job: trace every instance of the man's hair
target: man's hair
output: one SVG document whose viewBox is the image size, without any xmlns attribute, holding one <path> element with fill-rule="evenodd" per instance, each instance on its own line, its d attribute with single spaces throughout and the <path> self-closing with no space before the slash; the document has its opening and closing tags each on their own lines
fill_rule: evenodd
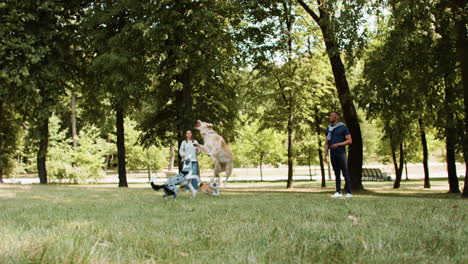
<svg viewBox="0 0 468 264">
<path fill-rule="evenodd" d="M 339 113 L 335 111 L 331 111 L 329 114 L 335 113 L 339 118 L 340 116 L 340 114 Z"/>
</svg>

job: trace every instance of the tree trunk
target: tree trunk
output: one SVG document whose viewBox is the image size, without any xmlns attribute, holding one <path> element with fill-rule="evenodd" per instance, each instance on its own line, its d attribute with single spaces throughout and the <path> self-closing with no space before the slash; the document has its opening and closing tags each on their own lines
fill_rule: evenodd
<svg viewBox="0 0 468 264">
<path fill-rule="evenodd" d="M 324 164 L 322 150 L 322 146 L 320 142 L 319 140 L 319 142 L 318 151 L 320 167 L 321 175 L 321 187 L 326 187 L 326 180 Z"/>
<path fill-rule="evenodd" d="M 362 180 L 363 148 L 362 135 L 356 109 L 352 97 L 347 80 L 345 68 L 342 62 L 339 52 L 339 47 L 335 39 L 331 21 L 332 19 L 326 5 L 322 0 L 318 0 L 319 17 L 303 0 L 298 0 L 299 3 L 311 16 L 319 26 L 321 30 L 332 69 L 337 90 L 344 118 L 352 136 L 353 142 L 349 147 L 348 164 L 351 179 L 351 183 L 353 191 L 358 191 L 363 189 Z"/>
<path fill-rule="evenodd" d="M 293 106 L 292 94 L 287 102 L 288 104 L 288 123 L 287 127 L 288 133 L 288 173 L 287 188 L 292 188 L 293 180 L 293 126 L 292 122 Z M 288 62 L 291 61 L 292 53 L 292 27 L 293 23 L 292 14 L 292 6 L 290 1 L 287 5 L 284 1 L 283 3 L 283 7 L 285 10 L 286 15 L 287 13 L 286 19 L 287 35 L 287 39 L 288 55 L 287 53 Z"/>
<path fill-rule="evenodd" d="M 318 144 L 318 152 L 319 160 L 321 175 L 321 186 L 322 188 L 326 187 L 326 179 L 325 172 L 323 155 L 322 150 L 322 139 L 320 135 L 322 134 L 322 132 L 320 128 L 320 118 L 317 108 L 316 110 L 315 119 L 315 123 L 316 133 Z"/>
<path fill-rule="evenodd" d="M 311 163 L 311 147 L 309 147 L 308 152 L 308 165 L 309 171 L 310 181 L 314 180 L 312 178 Z"/>
<path fill-rule="evenodd" d="M 445 119 L 445 127 L 446 159 L 448 178 L 449 188 L 449 192 L 454 193 L 460 193 L 459 184 L 457 173 L 456 162 L 456 154 L 455 154 L 457 131 L 455 118 L 455 114 L 452 106 L 453 102 L 456 98 L 456 92 L 454 91 L 454 87 L 451 82 L 447 80 L 448 76 L 444 78 L 445 87 L 444 110 L 446 114 Z"/>
<path fill-rule="evenodd" d="M 171 171 L 174 169 L 174 144 L 171 140 L 170 147 L 170 154 L 168 170 Z"/>
<path fill-rule="evenodd" d="M 465 15 L 466 0 L 455 0 L 451 1 L 452 5 L 452 11 L 455 21 L 455 25 L 456 49 L 461 68 L 462 81 L 464 90 L 464 122 L 465 128 L 463 148 L 465 165 L 465 172 L 464 187 L 462 197 L 468 198 L 468 44 L 467 31 L 466 24 L 468 23 L 467 18 Z"/>
<path fill-rule="evenodd" d="M 260 168 L 260 172 L 261 182 L 263 182 L 263 173 L 262 169 L 263 165 L 262 167 L 263 161 L 263 153 L 260 153 L 260 166 L 259 164 Z"/>
<path fill-rule="evenodd" d="M 123 109 L 118 108 L 117 110 L 116 108 L 116 125 L 117 135 L 118 167 L 119 187 L 128 187 L 126 172 L 125 138 L 124 131 L 124 114 Z"/>
<path fill-rule="evenodd" d="M 47 117 L 41 120 L 37 128 L 39 133 L 38 133 L 40 138 L 39 143 L 39 147 L 37 153 L 37 167 L 40 183 L 41 184 L 47 184 L 48 181 L 47 176 L 46 159 L 48 150 L 49 128 L 48 126 L 49 122 L 49 118 Z"/>
<path fill-rule="evenodd" d="M 404 160 L 404 154 L 403 143 L 400 143 L 399 164 L 398 166 L 398 162 L 396 158 L 396 152 L 393 146 L 392 147 L 392 157 L 395 169 L 396 177 L 394 184 L 394 189 L 398 189 L 400 186 L 400 184 L 402 176 Z"/>
<path fill-rule="evenodd" d="M 406 158 L 404 163 L 405 169 L 405 173 L 406 179 L 404 180 L 408 181 L 409 180 L 408 173 L 407 163 L 407 159 Z"/>
<path fill-rule="evenodd" d="M 150 154 L 148 150 L 147 153 L 147 167 L 148 181 L 151 181 L 151 165 Z"/>
<path fill-rule="evenodd" d="M 3 152 L 1 148 L 2 146 L 2 140 L 0 137 L 0 183 L 3 183 L 3 168 L 2 153 Z"/>
<path fill-rule="evenodd" d="M 328 173 L 328 177 L 331 182 L 332 179 L 331 166 L 330 161 L 331 160 L 328 160 L 327 165 Z"/>
<path fill-rule="evenodd" d="M 447 129 L 446 130 L 446 159 L 448 176 L 449 190 L 450 193 L 460 193 L 459 187 L 459 183 L 457 173 L 456 163 L 455 144 L 454 140 L 453 135 L 449 135 Z"/>
<path fill-rule="evenodd" d="M 424 188 L 430 188 L 429 168 L 428 165 L 428 155 L 429 157 L 428 150 L 425 128 L 422 118 L 419 118 L 418 122 L 419 122 L 420 133 L 422 146 L 423 152 L 423 157 L 424 177 Z"/>
<path fill-rule="evenodd" d="M 107 172 L 108 168 L 109 170 L 110 164 L 113 158 L 112 155 L 106 155 L 105 158 L 105 169 Z M 109 143 L 111 142 L 111 137 L 109 133 L 107 136 L 106 142 Z"/>
<path fill-rule="evenodd" d="M 3 152 L 3 140 L 2 131 L 0 130 L 0 179 L 0 183 L 3 183 L 3 160 L 2 156 Z M 0 99 L 0 128 L 1 129 L 2 129 L 2 125 L 1 125 L 4 121 L 3 120 L 3 103 Z"/>
<path fill-rule="evenodd" d="M 293 134 L 292 121 L 290 117 L 288 121 L 288 126 L 287 131 L 288 129 L 288 154 L 287 152 L 288 158 L 288 173 L 287 188 L 292 188 L 293 180 Z"/>
<path fill-rule="evenodd" d="M 409 180 L 408 173 L 407 163 L 407 159 L 405 159 L 404 162 L 405 178 L 406 176 L 405 180 L 407 181 Z M 404 143 L 404 140 L 403 143 L 403 153 L 405 153 L 406 149 L 406 147 Z"/>
<path fill-rule="evenodd" d="M 72 93 L 71 100 L 71 109 L 72 107 L 71 116 L 71 130 L 72 134 L 73 148 L 76 149 L 77 147 L 77 136 L 76 117 L 76 97 L 75 93 Z"/>
<path fill-rule="evenodd" d="M 394 186 L 395 186 L 398 173 L 399 169 L 397 160 L 396 155 L 396 151 L 394 147 L 393 146 L 392 144 L 391 149 L 392 157 L 392 161 L 394 166 L 395 176 L 396 177 L 395 180 Z"/>
<path fill-rule="evenodd" d="M 192 88 L 191 81 L 191 76 L 190 71 L 191 70 L 187 69 L 180 74 L 176 76 L 176 81 L 182 84 L 182 90 L 176 92 L 176 105 L 180 107 L 178 107 L 177 125 L 178 143 L 178 150 L 182 142 L 185 138 L 185 134 L 187 130 L 193 130 L 194 126 L 194 118 L 192 110 L 193 106 Z M 177 161 L 179 168 L 179 172 L 181 169 L 181 159 L 180 155 L 177 155 Z"/>
</svg>

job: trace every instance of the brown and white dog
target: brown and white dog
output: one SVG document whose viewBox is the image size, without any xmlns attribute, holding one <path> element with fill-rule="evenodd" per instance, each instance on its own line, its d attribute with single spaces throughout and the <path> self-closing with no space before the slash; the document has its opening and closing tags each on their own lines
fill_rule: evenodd
<svg viewBox="0 0 468 264">
<path fill-rule="evenodd" d="M 195 128 L 200 131 L 202 137 L 205 145 L 196 144 L 195 146 L 209 155 L 215 164 L 214 174 L 211 180 L 211 183 L 217 182 L 219 185 L 220 181 L 219 173 L 224 171 L 226 174 L 226 178 L 224 184 L 225 187 L 228 180 L 232 173 L 233 167 L 233 153 L 227 145 L 222 137 L 213 130 L 213 125 L 209 123 L 203 122 L 198 120 Z"/>
<path fill-rule="evenodd" d="M 210 183 L 201 183 L 199 186 L 200 191 L 203 193 L 211 195 L 216 195 L 218 194 L 218 190 L 217 185 L 216 183 L 208 184 Z"/>
</svg>

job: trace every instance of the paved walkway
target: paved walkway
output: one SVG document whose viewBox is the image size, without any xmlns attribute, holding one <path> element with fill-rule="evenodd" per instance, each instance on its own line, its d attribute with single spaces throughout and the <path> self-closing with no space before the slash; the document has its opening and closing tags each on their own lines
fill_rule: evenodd
<svg viewBox="0 0 468 264">
<path fill-rule="evenodd" d="M 260 181 L 259 168 L 235 168 L 232 175 L 229 181 Z M 310 180 L 309 172 L 311 171 L 312 173 L 312 180 L 321 180 L 320 169 L 318 166 L 312 166 L 309 171 L 309 167 L 295 167 L 293 180 Z M 287 167 L 279 168 L 263 168 L 263 181 L 287 181 Z M 430 178 L 447 178 L 447 174 L 445 170 L 445 163 L 430 163 Z M 128 172 L 127 179 L 128 183 L 148 183 L 148 177 L 147 171 Z M 3 179 L 7 183 L 30 184 L 39 183 L 39 178 L 35 175 L 26 175 L 11 179 Z M 422 165 L 418 164 L 408 164 L 408 179 L 423 179 L 424 175 Z M 96 182 L 106 184 L 119 183 L 116 171 L 109 171 L 105 178 L 97 180 Z M 177 171 L 164 171 L 156 174 L 156 182 L 165 182 L 166 178 L 166 174 L 173 175 Z M 389 175 L 393 175 L 391 165 L 371 165 L 364 168 L 380 168 L 383 172 L 387 172 Z M 209 181 L 213 172 L 209 170 L 203 172 L 201 179 L 205 182 Z M 457 170 L 459 175 L 463 175 L 465 171 L 464 164 L 457 164 Z M 328 174 L 328 170 L 326 169 L 327 180 L 329 179 Z M 405 172 L 402 179 L 406 178 Z M 224 175 L 221 179 L 224 180 Z"/>
</svg>

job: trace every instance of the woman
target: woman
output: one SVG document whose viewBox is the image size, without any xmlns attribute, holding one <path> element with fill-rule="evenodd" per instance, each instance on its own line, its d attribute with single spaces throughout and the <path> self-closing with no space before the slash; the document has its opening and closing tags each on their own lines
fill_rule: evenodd
<svg viewBox="0 0 468 264">
<path fill-rule="evenodd" d="M 192 175 L 197 176 L 198 176 L 198 180 L 196 179 L 192 179 L 191 183 L 192 183 L 193 188 L 198 189 L 199 179 L 199 168 L 198 164 L 197 155 L 200 151 L 198 149 L 194 147 L 194 144 L 198 144 L 198 142 L 197 141 L 192 139 L 192 131 L 187 129 L 186 133 L 186 137 L 184 141 L 182 141 L 179 151 L 180 156 L 184 159 L 187 157 L 191 158 L 192 164 Z"/>
</svg>

